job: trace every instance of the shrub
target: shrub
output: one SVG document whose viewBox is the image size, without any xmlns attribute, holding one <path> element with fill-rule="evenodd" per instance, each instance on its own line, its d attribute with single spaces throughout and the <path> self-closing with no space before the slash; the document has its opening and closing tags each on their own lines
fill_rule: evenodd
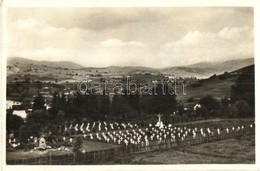
<svg viewBox="0 0 260 171">
<path fill-rule="evenodd" d="M 83 142 L 81 137 L 76 137 L 75 143 L 73 145 L 73 150 L 74 152 L 78 152 L 79 150 L 82 146 Z"/>
<path fill-rule="evenodd" d="M 236 108 L 237 106 L 238 112 L 238 117 L 250 117 L 252 114 L 251 109 L 248 103 L 244 100 L 240 100 L 236 102 L 235 103 Z"/>
<path fill-rule="evenodd" d="M 188 100 L 187 98 L 187 102 L 194 102 L 194 98 L 192 97 L 191 96 Z"/>
</svg>

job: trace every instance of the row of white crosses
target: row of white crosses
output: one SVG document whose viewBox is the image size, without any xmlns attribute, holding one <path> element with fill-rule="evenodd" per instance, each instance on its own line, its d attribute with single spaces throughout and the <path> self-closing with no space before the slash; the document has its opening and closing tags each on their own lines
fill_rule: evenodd
<svg viewBox="0 0 260 171">
<path fill-rule="evenodd" d="M 143 146 L 149 146 L 150 142 L 156 142 L 161 143 L 161 142 L 166 140 L 167 139 L 171 141 L 171 142 L 175 142 L 179 139 L 179 142 L 183 142 L 185 139 L 189 137 L 191 139 L 196 139 L 199 133 L 201 137 L 205 138 L 209 136 L 214 136 L 216 133 L 218 136 L 222 133 L 220 128 L 215 129 L 215 134 L 213 130 L 208 127 L 209 128 L 203 129 L 204 128 L 198 129 L 197 127 L 193 128 L 186 128 L 186 126 L 182 127 L 172 127 L 171 123 L 167 126 L 159 127 L 154 127 L 150 124 L 149 123 L 149 127 L 144 129 L 135 129 L 123 131 L 111 131 L 93 134 L 90 134 L 89 137 L 92 140 L 96 140 L 105 142 L 110 143 L 112 142 L 115 143 L 128 146 L 129 144 L 133 144 L 135 145 L 140 144 Z M 232 129 L 226 128 L 226 134 L 229 134 L 231 129 L 232 132 L 237 132 L 241 130 L 244 130 L 244 125 L 236 127 L 234 126 L 230 128 Z M 253 128 L 253 124 L 252 123 L 249 127 L 249 128 Z M 151 133 L 148 137 L 147 132 Z M 87 137 L 85 133 L 84 138 L 86 138 Z"/>
<path fill-rule="evenodd" d="M 226 128 L 226 133 L 229 134 L 231 130 L 232 131 L 234 131 L 232 132 L 237 131 L 244 130 L 244 126 L 242 125 L 243 126 L 239 126 L 236 128 L 233 126 L 229 131 L 229 128 Z M 252 124 L 248 127 L 253 128 L 253 124 Z"/>
<path fill-rule="evenodd" d="M 166 127 L 166 126 L 158 128 L 156 127 L 151 127 L 144 129 L 146 130 L 139 129 L 127 130 L 123 132 L 123 131 L 116 132 L 116 131 L 104 133 L 104 132 L 100 134 L 101 133 L 91 134 L 89 136 L 92 141 L 95 138 L 100 141 L 109 142 L 107 143 L 112 142 L 120 144 L 124 143 L 127 147 L 130 144 L 141 144 L 147 146 L 149 146 L 149 142 L 154 141 L 158 141 L 160 142 L 166 139 L 171 139 L 171 141 L 175 141 L 178 138 L 182 139 L 183 142 L 185 138 L 188 134 L 188 132 L 191 132 L 191 129 L 186 129 L 186 127 L 183 128 L 177 127 L 172 128 L 171 126 Z M 150 132 L 150 136 L 147 135 L 147 132 Z M 85 137 L 83 138 L 86 138 L 86 134 Z"/>
<path fill-rule="evenodd" d="M 103 122 L 97 121 L 99 122 L 87 123 L 88 124 L 82 123 L 70 124 L 69 126 L 65 125 L 64 126 L 64 132 L 70 131 L 72 130 L 79 133 L 84 133 L 82 134 L 93 132 L 92 130 L 97 130 L 97 132 L 117 130 L 122 130 L 138 128 L 140 127 L 136 124 L 126 123 L 128 124 L 115 122 L 113 123 L 106 123 L 105 121 Z"/>
</svg>

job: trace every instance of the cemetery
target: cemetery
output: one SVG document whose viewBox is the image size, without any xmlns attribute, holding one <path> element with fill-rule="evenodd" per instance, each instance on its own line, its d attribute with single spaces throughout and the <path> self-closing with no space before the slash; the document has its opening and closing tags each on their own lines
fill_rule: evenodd
<svg viewBox="0 0 260 171">
<path fill-rule="evenodd" d="M 145 127 L 141 128 L 137 124 L 125 123 L 120 123 L 116 122 L 112 123 L 105 122 L 81 123 L 60 126 L 60 134 L 54 138 L 49 139 L 45 136 L 37 137 L 31 137 L 27 140 L 34 143 L 34 147 L 29 150 L 20 150 L 19 145 L 11 147 L 14 149 L 18 148 L 19 150 L 14 150 L 7 155 L 7 164 L 69 164 L 97 164 L 108 163 L 119 157 L 124 160 L 130 154 L 137 154 L 157 151 L 161 151 L 167 149 L 180 149 L 186 147 L 186 149 L 201 144 L 215 142 L 238 137 L 242 137 L 246 135 L 253 136 L 255 131 L 253 120 L 239 121 L 234 121 L 230 120 L 212 124 L 212 126 L 204 127 L 203 123 L 182 125 L 175 126 L 171 124 L 165 125 L 161 120 L 161 116 L 159 113 L 158 118 L 158 122 L 155 124 L 149 124 Z M 81 142 L 78 147 L 76 147 L 77 141 Z M 231 125 L 225 125 L 229 122 L 234 123 Z M 24 153 L 21 155 L 15 155 L 19 153 Z"/>
</svg>

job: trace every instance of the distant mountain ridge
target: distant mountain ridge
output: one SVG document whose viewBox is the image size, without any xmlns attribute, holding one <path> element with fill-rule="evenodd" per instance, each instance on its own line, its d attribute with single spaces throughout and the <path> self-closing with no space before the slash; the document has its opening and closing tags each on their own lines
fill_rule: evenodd
<svg viewBox="0 0 260 171">
<path fill-rule="evenodd" d="M 178 75 L 184 77 L 195 76 L 199 78 L 206 78 L 214 74 L 221 74 L 225 72 L 229 72 L 248 66 L 254 64 L 254 58 L 248 58 L 244 59 L 239 59 L 231 60 L 220 62 L 203 62 L 185 66 L 177 67 L 173 67 L 161 69 L 161 73 L 166 74 L 173 74 Z"/>
<path fill-rule="evenodd" d="M 76 69 L 83 68 L 83 66 L 73 62 L 69 61 L 39 61 L 27 59 L 19 57 L 12 57 L 7 59 L 7 64 L 10 66 L 14 65 L 20 67 L 26 67 L 30 65 L 45 65 L 49 67 L 58 67 L 63 68 Z"/>
<path fill-rule="evenodd" d="M 230 72 L 254 64 L 254 58 L 238 59 L 221 62 L 203 62 L 185 66 L 180 66 L 164 68 L 159 69 L 147 67 L 139 66 L 123 66 L 95 67 L 85 67 L 79 64 L 69 61 L 60 61 L 56 62 L 44 61 L 38 61 L 17 57 L 8 58 L 8 66 L 12 66 L 18 68 L 22 68 L 31 67 L 32 65 L 37 66 L 55 67 L 60 68 L 77 69 L 81 69 L 87 71 L 92 70 L 96 70 L 99 72 L 105 72 L 109 73 L 122 74 L 122 75 L 127 74 L 146 73 L 161 74 L 170 75 L 174 75 L 182 77 L 188 77 L 207 78 L 215 74 L 222 74 L 225 72 Z"/>
</svg>

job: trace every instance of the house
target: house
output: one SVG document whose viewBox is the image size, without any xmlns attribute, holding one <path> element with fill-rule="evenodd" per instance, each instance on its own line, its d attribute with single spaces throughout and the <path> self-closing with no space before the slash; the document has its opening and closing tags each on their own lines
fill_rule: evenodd
<svg viewBox="0 0 260 171">
<path fill-rule="evenodd" d="M 13 115 L 15 115 L 19 116 L 24 119 L 26 118 L 27 114 L 25 110 L 14 110 L 13 113 Z"/>
<path fill-rule="evenodd" d="M 6 101 L 6 109 L 12 109 L 15 104 L 15 106 L 19 106 L 23 103 L 17 101 L 7 100 Z"/>
<path fill-rule="evenodd" d="M 13 101 L 9 100 L 7 100 L 6 103 L 6 109 L 12 109 L 13 103 Z"/>
</svg>

